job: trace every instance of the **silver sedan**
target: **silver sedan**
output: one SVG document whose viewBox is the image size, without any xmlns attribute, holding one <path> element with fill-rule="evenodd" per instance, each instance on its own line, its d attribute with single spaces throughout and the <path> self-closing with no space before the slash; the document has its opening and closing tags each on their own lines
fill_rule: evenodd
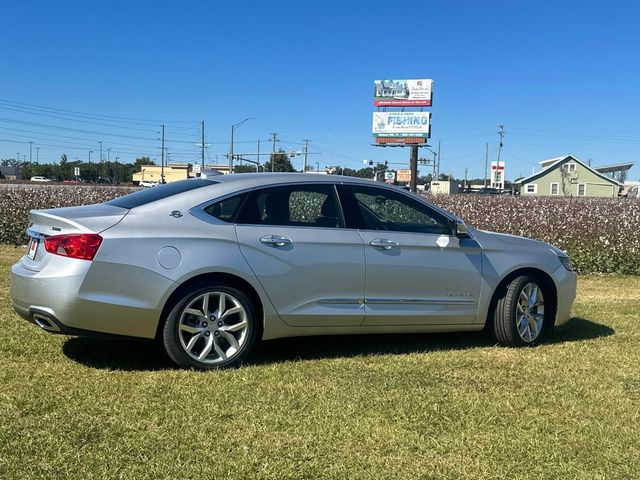
<svg viewBox="0 0 640 480">
<path fill-rule="evenodd" d="M 475 331 L 486 327 L 505 347 L 537 344 L 557 326 L 568 322 L 576 290 L 576 275 L 567 254 L 543 242 L 468 228 L 460 219 L 403 190 L 370 181 L 343 177 L 295 174 L 244 174 L 181 181 L 141 191 L 98 205 L 31 211 L 30 242 L 26 255 L 12 267 L 11 296 L 18 314 L 49 332 L 77 335 L 104 335 L 162 339 L 168 355 L 182 367 L 204 369 L 240 364 L 260 340 L 311 335 L 373 333 Z"/>
</svg>

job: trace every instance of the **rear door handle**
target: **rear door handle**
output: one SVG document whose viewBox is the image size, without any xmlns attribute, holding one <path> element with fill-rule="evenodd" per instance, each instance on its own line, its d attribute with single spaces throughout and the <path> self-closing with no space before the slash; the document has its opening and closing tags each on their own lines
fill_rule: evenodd
<svg viewBox="0 0 640 480">
<path fill-rule="evenodd" d="M 379 239 L 375 239 L 370 242 L 370 245 L 376 248 L 378 248 L 386 250 L 399 247 L 399 243 L 391 240 L 380 238 Z"/>
<path fill-rule="evenodd" d="M 266 245 L 277 247 L 282 247 L 294 244 L 293 243 L 292 240 L 288 238 L 276 235 L 265 235 L 260 238 L 260 242 Z"/>
</svg>

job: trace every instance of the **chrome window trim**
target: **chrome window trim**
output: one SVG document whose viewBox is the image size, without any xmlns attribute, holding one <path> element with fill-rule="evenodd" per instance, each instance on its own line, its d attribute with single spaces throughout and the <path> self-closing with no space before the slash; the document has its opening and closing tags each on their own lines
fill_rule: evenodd
<svg viewBox="0 0 640 480">
<path fill-rule="evenodd" d="M 283 182 L 267 185 L 252 187 L 219 196 L 201 203 L 191 208 L 188 212 L 195 217 L 208 223 L 216 225 L 260 226 L 269 227 L 306 228 L 357 231 L 357 229 L 346 228 L 346 223 L 342 206 L 337 189 L 338 182 L 310 182 Z M 289 225 L 277 225 L 229 222 L 225 222 L 205 212 L 205 208 L 213 204 L 235 196 L 251 193 L 254 191 L 289 186 L 293 187 L 316 186 L 326 186 L 333 187 L 333 192 L 342 226 L 336 227 L 309 226 Z M 244 205 L 244 201 L 240 208 L 241 210 Z"/>
<path fill-rule="evenodd" d="M 203 211 L 207 206 L 234 196 L 253 192 L 254 190 L 287 186 L 329 185 L 333 186 L 334 194 L 336 198 L 339 209 L 339 214 L 343 227 L 290 226 L 285 226 L 291 228 L 340 229 L 350 231 L 378 231 L 374 230 L 347 228 L 344 214 L 344 210 L 340 196 L 337 190 L 338 185 L 359 187 L 360 186 L 371 187 L 398 193 L 408 198 L 415 200 L 453 222 L 457 220 L 458 218 L 432 204 L 418 195 L 409 194 L 403 190 L 385 185 L 379 185 L 374 182 L 370 185 L 360 182 L 353 182 L 341 180 L 337 181 L 332 179 L 329 181 L 322 179 L 325 181 L 313 182 L 308 181 L 300 182 L 280 182 L 268 185 L 250 187 L 230 193 L 224 194 L 201 203 L 191 208 L 188 213 L 201 220 L 214 225 L 235 225 L 250 226 L 255 224 L 236 223 L 225 222 Z M 451 230 L 450 234 L 437 234 L 414 232 L 392 232 L 419 235 L 446 236 L 455 237 L 455 233 Z"/>
</svg>

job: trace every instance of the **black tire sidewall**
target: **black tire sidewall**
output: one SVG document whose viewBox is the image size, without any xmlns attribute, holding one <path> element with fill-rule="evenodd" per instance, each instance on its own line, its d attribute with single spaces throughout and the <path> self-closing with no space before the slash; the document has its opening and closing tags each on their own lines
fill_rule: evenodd
<svg viewBox="0 0 640 480">
<path fill-rule="evenodd" d="M 498 300 L 494 320 L 494 333 L 498 341 L 503 345 L 516 347 L 521 346 L 533 346 L 543 341 L 550 322 L 550 318 L 551 305 L 547 305 L 549 297 L 548 292 L 544 285 L 537 277 L 529 275 L 523 275 L 513 279 L 507 286 L 503 296 Z M 534 284 L 541 290 L 545 303 L 545 308 L 543 322 L 538 336 L 532 341 L 528 342 L 521 338 L 517 328 L 517 311 L 518 299 L 525 286 L 530 283 Z"/>
</svg>

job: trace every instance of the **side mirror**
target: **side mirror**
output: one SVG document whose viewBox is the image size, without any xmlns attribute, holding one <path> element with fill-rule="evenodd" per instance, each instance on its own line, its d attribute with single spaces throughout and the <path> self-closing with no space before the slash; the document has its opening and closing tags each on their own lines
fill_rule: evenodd
<svg viewBox="0 0 640 480">
<path fill-rule="evenodd" d="M 459 238 L 466 238 L 470 237 L 467 226 L 466 225 L 463 221 L 458 219 L 455 223 L 455 236 Z"/>
</svg>

